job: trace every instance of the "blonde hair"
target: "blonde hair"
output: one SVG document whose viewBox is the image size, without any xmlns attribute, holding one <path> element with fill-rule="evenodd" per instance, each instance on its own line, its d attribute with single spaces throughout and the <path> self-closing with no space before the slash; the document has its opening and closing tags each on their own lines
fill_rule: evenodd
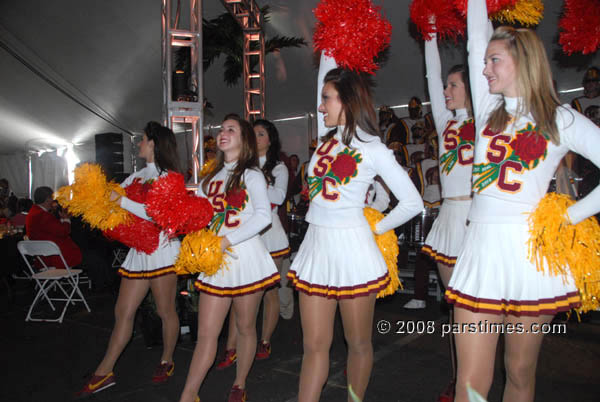
<svg viewBox="0 0 600 402">
<path fill-rule="evenodd" d="M 511 55 L 515 64 L 517 73 L 516 81 L 518 96 L 524 100 L 516 114 L 523 115 L 531 113 L 536 124 L 540 135 L 544 135 L 556 145 L 560 145 L 560 136 L 556 122 L 557 108 L 560 104 L 553 84 L 551 71 L 546 52 L 540 39 L 532 30 L 522 28 L 518 29 L 507 26 L 500 26 L 494 32 L 489 42 L 502 41 Z M 492 131 L 499 132 L 505 129 L 510 119 L 509 115 L 505 109 L 505 101 L 503 100 L 497 109 L 493 111 L 489 118 L 488 123 Z"/>
</svg>

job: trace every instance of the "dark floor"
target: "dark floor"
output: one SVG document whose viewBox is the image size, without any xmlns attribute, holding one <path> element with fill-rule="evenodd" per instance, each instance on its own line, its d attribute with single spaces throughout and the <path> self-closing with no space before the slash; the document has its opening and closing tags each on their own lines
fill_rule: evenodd
<svg viewBox="0 0 600 402">
<path fill-rule="evenodd" d="M 113 320 L 114 293 L 84 291 L 93 310 L 89 314 L 79 305 L 69 308 L 64 323 L 24 323 L 27 308 L 33 297 L 32 288 L 28 282 L 13 283 L 14 297 L 10 304 L 4 287 L 0 294 L 0 353 L 3 368 L 1 378 L 0 401 L 13 402 L 46 401 L 70 401 L 74 392 L 80 388 L 102 357 L 109 338 Z M 402 309 L 402 305 L 410 299 L 410 295 L 397 294 L 376 303 L 375 322 L 386 320 L 392 323 L 392 330 L 401 328 L 399 321 L 404 322 L 404 332 L 413 328 L 408 322 L 423 320 L 436 330 L 434 334 L 380 334 L 374 329 L 375 364 L 365 401 L 401 401 L 405 402 L 436 401 L 436 396 L 447 384 L 450 374 L 447 339 L 440 336 L 440 329 L 446 315 L 435 298 L 428 299 L 428 307 L 423 310 L 411 311 Z M 567 324 L 567 335 L 546 335 L 539 361 L 536 401 L 600 401 L 600 318 L 593 315 L 588 322 Z M 161 354 L 160 347 L 147 348 L 138 324 L 136 333 L 116 366 L 117 385 L 91 398 L 96 401 L 135 402 L 159 402 L 176 401 L 183 386 L 194 346 L 189 335 L 182 335 L 175 353 L 176 373 L 166 385 L 156 386 L 149 380 Z M 281 320 L 272 340 L 273 352 L 269 360 L 255 362 L 247 382 L 249 402 L 280 402 L 295 401 L 302 354 L 302 338 L 297 310 L 292 320 Z M 341 326 L 338 321 L 331 353 L 331 366 L 329 380 L 322 394 L 321 401 L 345 401 L 345 350 Z M 236 370 L 232 367 L 224 371 L 211 370 L 199 394 L 204 402 L 225 401 Z M 497 359 L 495 380 L 489 396 L 489 401 L 500 401 L 503 381 L 501 359 Z M 221 352 L 224 339 L 220 339 Z"/>
</svg>

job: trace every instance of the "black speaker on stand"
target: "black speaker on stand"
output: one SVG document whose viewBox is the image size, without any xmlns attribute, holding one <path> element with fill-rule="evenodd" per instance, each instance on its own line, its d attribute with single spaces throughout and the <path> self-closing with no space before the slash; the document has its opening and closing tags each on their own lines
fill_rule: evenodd
<svg viewBox="0 0 600 402">
<path fill-rule="evenodd" d="M 124 158 L 123 135 L 120 133 L 104 133 L 95 135 L 95 140 L 96 162 L 101 165 L 106 175 L 108 180 L 114 180 L 119 183 L 125 179 L 127 175 L 124 171 Z"/>
</svg>

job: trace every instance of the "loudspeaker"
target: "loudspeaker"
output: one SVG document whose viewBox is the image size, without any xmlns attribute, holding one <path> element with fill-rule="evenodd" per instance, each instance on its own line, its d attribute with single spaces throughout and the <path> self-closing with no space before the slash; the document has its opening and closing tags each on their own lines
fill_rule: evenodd
<svg viewBox="0 0 600 402">
<path fill-rule="evenodd" d="M 123 139 L 123 135 L 119 133 L 103 133 L 95 135 L 95 140 L 96 162 L 101 165 L 106 175 L 108 180 L 114 179 L 118 181 L 122 180 L 124 174 Z"/>
</svg>

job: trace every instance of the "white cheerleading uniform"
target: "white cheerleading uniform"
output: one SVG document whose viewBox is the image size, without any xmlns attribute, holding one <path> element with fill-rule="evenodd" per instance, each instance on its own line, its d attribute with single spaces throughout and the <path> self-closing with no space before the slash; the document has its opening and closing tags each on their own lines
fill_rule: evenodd
<svg viewBox="0 0 600 402">
<path fill-rule="evenodd" d="M 165 232 L 161 231 L 159 237 L 159 244 L 156 250 L 150 255 L 132 248 L 131 247 L 121 267 L 118 271 L 118 274 L 129 279 L 149 279 L 168 274 L 175 273 L 174 265 L 179 253 L 180 241 L 176 238 L 169 239 Z M 150 183 L 159 177 L 169 173 L 165 171 L 159 174 L 157 167 L 154 163 L 147 163 L 146 167 L 130 175 L 121 185 L 121 187 L 128 187 L 135 179 L 139 179 L 144 183 Z M 150 221 L 152 220 L 146 213 L 144 205 L 129 199 L 126 197 L 122 197 L 120 203 L 122 208 L 143 219 Z"/>
<path fill-rule="evenodd" d="M 560 136 L 560 145 L 556 145 L 537 134 L 528 135 L 537 128 L 531 114 L 520 115 L 522 99 L 504 97 L 505 109 L 513 117 L 503 132 L 494 134 L 487 126 L 489 116 L 502 100 L 502 96 L 489 94 L 487 82 L 481 74 L 486 47 L 491 33 L 484 0 L 469 1 L 468 19 L 469 55 L 472 89 L 478 133 L 473 171 L 473 183 L 474 199 L 468 218 L 470 222 L 465 239 L 446 293 L 446 299 L 457 306 L 476 312 L 523 316 L 553 315 L 580 306 L 579 293 L 570 277 L 555 276 L 538 271 L 528 258 L 527 242 L 529 237 L 527 218 L 546 193 L 551 179 L 561 159 L 570 150 L 580 154 L 599 167 L 600 128 L 568 106 L 558 106 L 556 120 Z M 600 208 L 600 186 L 568 209 L 568 219 L 575 224 L 598 212 Z"/>
<path fill-rule="evenodd" d="M 473 160 L 475 127 L 473 119 L 469 117 L 466 109 L 457 109 L 454 113 L 446 108 L 445 103 L 444 87 L 441 75 L 441 64 L 435 33 L 433 39 L 425 42 L 425 59 L 426 63 L 428 88 L 431 99 L 431 105 L 434 121 L 438 135 L 439 151 L 438 163 L 441 189 L 443 201 L 438 216 L 434 222 L 421 251 L 437 262 L 453 268 L 457 256 L 462 246 L 467 226 L 467 216 L 472 200 L 449 200 L 448 198 L 469 196 L 471 192 L 471 179 Z"/>
<path fill-rule="evenodd" d="M 260 238 L 259 232 L 271 223 L 270 204 L 267 195 L 267 186 L 263 173 L 257 169 L 247 169 L 243 175 L 242 186 L 243 196 L 238 198 L 240 203 L 227 202 L 228 196 L 225 192 L 227 181 L 238 161 L 228 163 L 213 177 L 208 185 L 208 194 L 204 193 L 202 183 L 198 186 L 197 195 L 207 198 L 213 206 L 215 214 L 210 226 L 220 236 L 226 237 L 231 244 L 230 248 L 233 255 L 225 254 L 223 267 L 215 274 L 211 276 L 200 273 L 195 283 L 196 288 L 200 291 L 213 295 L 223 297 L 236 297 L 261 291 L 278 283 L 280 276 L 270 255 Z"/>
<path fill-rule="evenodd" d="M 288 277 L 296 289 L 307 294 L 335 299 L 353 298 L 375 293 L 386 287 L 390 279 L 387 267 L 363 212 L 367 191 L 377 175 L 381 177 L 399 201 L 398 205 L 376 225 L 376 233 L 381 234 L 404 223 L 422 210 L 423 204 L 418 192 L 402 167 L 397 163 L 392 151 L 386 148 L 379 138 L 368 134 L 357 127 L 357 133 L 348 148 L 341 141 L 342 127 L 338 127 L 335 136 L 327 142 L 322 142 L 323 122 L 320 118 L 320 141 L 308 167 L 309 194 L 311 200 L 306 219 L 310 224 L 304 239 L 288 273 Z M 332 59 L 322 55 L 319 75 L 319 89 L 321 89 L 324 75 L 336 65 Z"/>
<path fill-rule="evenodd" d="M 275 183 L 267 185 L 267 193 L 271 208 L 272 221 L 270 226 L 269 226 L 261 232 L 261 238 L 270 254 L 274 258 L 284 257 L 288 255 L 290 251 L 288 239 L 279 217 L 278 212 L 278 208 L 285 200 L 287 192 L 288 182 L 289 176 L 287 168 L 284 163 L 280 162 L 273 168 L 272 173 L 275 179 Z M 261 169 L 266 162 L 266 155 L 259 159 Z"/>
</svg>

